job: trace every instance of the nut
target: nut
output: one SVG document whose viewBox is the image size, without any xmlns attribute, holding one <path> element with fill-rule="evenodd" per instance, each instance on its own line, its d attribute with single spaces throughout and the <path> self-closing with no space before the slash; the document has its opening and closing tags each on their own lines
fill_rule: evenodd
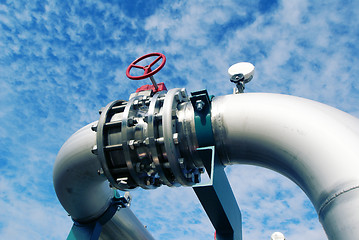
<svg viewBox="0 0 359 240">
<path fill-rule="evenodd" d="M 136 140 L 129 140 L 128 144 L 131 149 L 134 150 L 135 146 L 134 147 L 135 141 Z"/>
<path fill-rule="evenodd" d="M 175 144 L 179 144 L 179 138 L 178 133 L 174 133 L 173 136 L 173 140 Z"/>
<path fill-rule="evenodd" d="M 201 100 L 197 100 L 195 106 L 196 106 L 196 110 L 201 111 L 202 111 L 205 105 L 205 103 Z"/>
</svg>

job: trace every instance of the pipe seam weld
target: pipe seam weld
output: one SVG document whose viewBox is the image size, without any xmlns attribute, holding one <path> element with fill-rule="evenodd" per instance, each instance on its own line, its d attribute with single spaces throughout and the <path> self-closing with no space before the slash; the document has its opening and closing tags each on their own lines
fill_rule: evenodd
<svg viewBox="0 0 359 240">
<path fill-rule="evenodd" d="M 318 214 L 319 218 L 321 217 L 322 213 L 322 212 L 326 206 L 327 206 L 337 198 L 345 193 L 346 193 L 359 188 L 359 185 L 357 185 L 352 187 L 351 187 L 347 189 L 345 189 L 339 192 L 332 195 L 331 197 L 327 198 L 327 200 L 323 203 L 319 209 Z"/>
</svg>

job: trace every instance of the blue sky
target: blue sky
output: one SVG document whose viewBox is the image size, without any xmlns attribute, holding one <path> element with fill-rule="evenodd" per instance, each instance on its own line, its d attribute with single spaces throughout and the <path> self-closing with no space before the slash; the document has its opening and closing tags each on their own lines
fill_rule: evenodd
<svg viewBox="0 0 359 240">
<path fill-rule="evenodd" d="M 359 1 L 310 1 L 304 0 L 270 1 L 157 1 L 74 1 L 60 0 L 17 1 L 0 0 L 0 207 L 0 239 L 65 239 L 72 223 L 56 198 L 52 183 L 52 168 L 57 153 L 64 142 L 79 128 L 99 118 L 98 110 L 115 99 L 127 99 L 135 89 L 148 81 L 140 82 L 127 79 L 125 73 L 127 66 L 138 57 L 151 52 L 160 52 L 166 54 L 167 62 L 155 79 L 166 82 L 167 88 L 184 87 L 189 91 L 207 88 L 210 94 L 219 95 L 230 94 L 233 87 L 227 75 L 227 68 L 236 62 L 249 61 L 257 67 L 253 81 L 247 85 L 246 92 L 270 92 L 300 96 L 325 103 L 359 117 L 359 51 L 358 46 L 359 30 L 356 26 L 359 21 Z M 281 175 L 266 169 L 250 166 L 233 166 L 225 168 L 242 213 L 244 239 L 269 239 L 272 232 L 281 230 L 289 240 L 305 239 L 320 240 L 326 238 L 312 205 L 303 192 L 293 183 Z M 133 203 L 131 208 L 157 239 L 213 239 L 213 228 L 203 211 L 191 188 L 174 188 L 162 187 L 154 191 L 132 190 Z"/>
</svg>

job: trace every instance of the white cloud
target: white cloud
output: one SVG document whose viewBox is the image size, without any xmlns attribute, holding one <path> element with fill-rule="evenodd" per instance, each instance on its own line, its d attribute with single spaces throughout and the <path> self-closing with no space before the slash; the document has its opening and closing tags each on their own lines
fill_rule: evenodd
<svg viewBox="0 0 359 240">
<path fill-rule="evenodd" d="M 220 95 L 231 93 L 233 86 L 227 77 L 227 67 L 239 61 L 250 61 L 256 65 L 255 79 L 247 85 L 247 91 L 273 92 L 297 95 L 324 102 L 359 116 L 358 63 L 358 30 L 351 24 L 358 22 L 359 6 L 354 1 L 345 5 L 338 1 L 324 3 L 305 1 L 282 1 L 263 12 L 259 10 L 260 1 L 239 2 L 233 1 L 166 2 L 151 9 L 152 15 L 141 8 L 141 4 L 118 2 L 113 3 L 49 1 L 44 4 L 44 11 L 35 11 L 37 2 L 15 1 L 7 4 L 0 4 L 0 101 L 1 111 L 0 142 L 4 153 L 0 159 L 9 169 L 0 181 L 0 205 L 5 206 L 0 216 L 0 236 L 5 239 L 14 238 L 63 239 L 70 228 L 71 221 L 54 197 L 51 179 L 52 163 L 59 148 L 69 135 L 85 124 L 98 118 L 97 109 L 116 99 L 124 99 L 144 82 L 129 81 L 124 74 L 128 64 L 141 55 L 154 51 L 164 52 L 167 57 L 166 66 L 155 78 L 166 82 L 168 88 L 185 87 L 190 91 L 207 88 L 210 94 Z M 229 178 L 242 211 L 244 239 L 268 239 L 272 231 L 281 230 L 291 239 L 324 239 L 324 233 L 307 198 L 301 190 L 288 180 L 270 171 L 252 167 L 234 166 L 227 170 Z M 169 238 L 186 239 L 213 238 L 213 229 L 191 189 L 170 189 L 163 187 L 154 191 L 134 190 L 133 209 L 138 216 L 159 239 Z M 29 183 L 35 183 L 24 192 L 19 191 L 17 187 L 26 188 Z M 131 15 L 125 10 L 134 10 L 135 14 Z"/>
</svg>

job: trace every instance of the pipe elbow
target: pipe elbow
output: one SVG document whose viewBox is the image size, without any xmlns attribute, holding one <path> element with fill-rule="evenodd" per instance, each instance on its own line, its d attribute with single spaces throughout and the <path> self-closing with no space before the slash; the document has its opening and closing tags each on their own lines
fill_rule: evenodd
<svg viewBox="0 0 359 240">
<path fill-rule="evenodd" d="M 77 222 L 82 223 L 94 222 L 101 218 L 113 203 L 114 191 L 109 186 L 109 182 L 105 176 L 97 173 L 101 167 L 97 155 L 93 154 L 92 150 L 96 143 L 96 133 L 90 128 L 97 122 L 94 122 L 80 129 L 69 138 L 62 147 L 59 152 L 54 165 L 53 174 L 53 180 L 55 191 L 60 202 L 69 215 Z M 119 208 L 111 218 L 107 222 L 103 223 L 100 239 L 145 239 L 152 240 L 153 238 L 147 230 L 127 206 L 126 208 Z"/>
<path fill-rule="evenodd" d="M 359 220 L 359 216 L 350 211 L 359 207 L 359 160 L 359 120 L 351 115 L 329 106 L 317 102 L 302 98 L 279 94 L 257 93 L 220 96 L 214 99 L 212 105 L 212 124 L 218 152 L 223 163 L 227 165 L 234 164 L 249 164 L 269 168 L 287 177 L 301 187 L 313 204 L 329 239 L 351 239 L 359 235 L 359 229 L 355 226 Z"/>
<path fill-rule="evenodd" d="M 54 165 L 53 174 L 53 180 L 55 191 L 60 202 L 65 209 L 71 216 L 75 220 L 81 222 L 86 222 L 98 218 L 109 206 L 114 193 L 109 187 L 106 177 L 99 175 L 98 171 L 101 167 L 96 155 L 91 152 L 92 148 L 96 145 L 96 132 L 91 130 L 92 123 L 75 132 L 63 145 L 58 154 Z"/>
</svg>

